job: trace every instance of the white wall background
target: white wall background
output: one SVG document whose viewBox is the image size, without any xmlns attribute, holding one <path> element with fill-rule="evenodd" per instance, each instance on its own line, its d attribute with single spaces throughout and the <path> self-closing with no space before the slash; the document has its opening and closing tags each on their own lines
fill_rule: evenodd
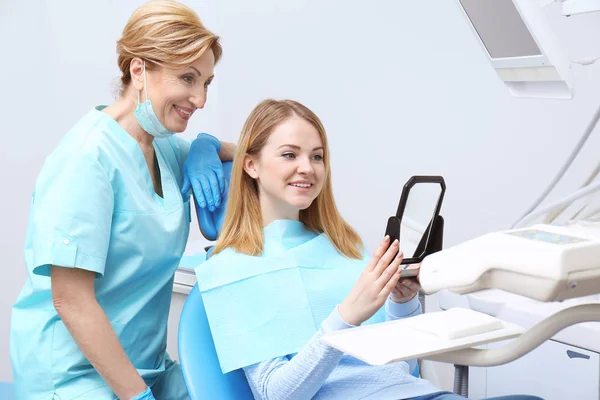
<svg viewBox="0 0 600 400">
<path fill-rule="evenodd" d="M 446 178 L 447 192 L 442 212 L 446 219 L 446 245 L 451 245 L 485 232 L 508 227 L 549 182 L 578 139 L 600 102 L 600 66 L 574 67 L 577 91 L 572 101 L 513 99 L 489 64 L 454 0 L 395 1 L 271 0 L 189 0 L 207 25 L 222 37 L 224 53 L 206 110 L 197 116 L 185 135 L 191 137 L 201 130 L 213 133 L 225 140 L 235 141 L 248 112 L 265 97 L 297 99 L 313 109 L 322 119 L 330 137 L 335 194 L 341 211 L 372 248 L 384 233 L 386 219 L 395 212 L 402 185 L 413 174 L 441 174 Z M 84 2 L 71 0 L 57 2 L 4 0 L 0 2 L 0 111 L 5 145 L 0 147 L 3 216 L 0 232 L 0 244 L 4 273 L 0 283 L 0 381 L 12 379 L 9 357 L 9 311 L 26 278 L 22 251 L 32 188 L 44 159 L 72 124 L 94 105 L 111 103 L 111 84 L 117 77 L 115 42 L 132 11 L 141 1 Z M 571 58 L 600 54 L 600 15 L 561 17 L 556 4 L 546 9 Z M 597 163 L 598 131 L 552 197 L 581 185 L 587 170 Z M 190 240 L 201 238 L 196 231 Z"/>
</svg>

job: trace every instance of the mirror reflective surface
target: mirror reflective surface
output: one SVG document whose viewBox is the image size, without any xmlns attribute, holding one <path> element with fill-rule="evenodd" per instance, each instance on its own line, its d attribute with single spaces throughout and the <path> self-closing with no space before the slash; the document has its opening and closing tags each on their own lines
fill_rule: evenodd
<svg viewBox="0 0 600 400">
<path fill-rule="evenodd" d="M 431 231 L 429 227 L 435 215 L 438 203 L 442 194 L 442 187 L 440 183 L 434 182 L 417 182 L 411 188 L 407 198 L 406 206 L 403 213 L 400 226 L 400 248 L 404 254 L 405 258 L 419 257 L 424 254 Z M 419 250 L 419 254 L 415 254 L 418 246 L 423 239 L 425 241 Z"/>
</svg>

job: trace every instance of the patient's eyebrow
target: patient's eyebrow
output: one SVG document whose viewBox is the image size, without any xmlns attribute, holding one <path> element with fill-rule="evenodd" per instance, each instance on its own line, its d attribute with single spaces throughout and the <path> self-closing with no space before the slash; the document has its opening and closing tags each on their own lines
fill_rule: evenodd
<svg viewBox="0 0 600 400">
<path fill-rule="evenodd" d="M 202 76 L 200 71 L 194 67 L 193 66 L 189 67 L 192 68 L 198 75 L 199 76 L 201 77 Z"/>
<path fill-rule="evenodd" d="M 288 147 L 292 148 L 296 150 L 301 150 L 301 147 L 296 145 L 290 144 L 286 144 L 279 146 L 278 150 L 284 147 Z M 311 151 L 323 150 L 323 146 L 318 146 L 320 147 L 316 147 Z"/>
</svg>

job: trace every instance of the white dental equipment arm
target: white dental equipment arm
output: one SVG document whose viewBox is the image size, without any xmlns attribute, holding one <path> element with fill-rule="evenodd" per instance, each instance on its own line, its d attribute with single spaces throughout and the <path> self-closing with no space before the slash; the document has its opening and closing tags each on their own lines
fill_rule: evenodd
<svg viewBox="0 0 600 400">
<path fill-rule="evenodd" d="M 430 360 L 457 364 L 467 366 L 496 366 L 511 362 L 527 354 L 562 330 L 572 325 L 583 322 L 600 322 L 600 304 L 585 304 L 571 307 L 560 311 L 545 319 L 531 328 L 508 344 L 500 348 L 486 350 L 471 348 L 437 354 L 432 356 L 424 357 Z"/>
<path fill-rule="evenodd" d="M 445 289 L 462 294 L 493 288 L 499 289 L 541 301 L 557 301 L 600 293 L 600 223 L 583 221 L 564 226 L 536 225 L 528 228 L 490 233 L 428 256 L 421 263 L 420 282 L 424 292 L 430 294 Z"/>
<path fill-rule="evenodd" d="M 537 225 L 528 228 L 491 233 L 430 255 L 423 260 L 420 273 L 420 281 L 423 291 L 428 295 L 444 289 L 463 294 L 491 288 L 499 289 L 541 301 L 558 301 L 600 293 L 600 222 L 580 221 L 565 226 Z M 494 350 L 481 350 L 472 348 L 436 354 L 425 358 L 432 360 L 472 366 L 494 366 L 510 362 L 528 353 L 566 327 L 583 322 L 600 322 L 600 304 L 583 304 L 564 309 L 541 321 L 509 344 Z"/>
</svg>

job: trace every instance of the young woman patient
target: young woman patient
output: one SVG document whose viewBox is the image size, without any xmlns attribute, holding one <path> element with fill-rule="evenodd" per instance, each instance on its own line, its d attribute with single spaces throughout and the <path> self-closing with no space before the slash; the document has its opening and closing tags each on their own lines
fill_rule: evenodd
<svg viewBox="0 0 600 400">
<path fill-rule="evenodd" d="M 265 100 L 252 111 L 243 128 L 231 173 L 231 183 L 223 228 L 211 258 L 196 269 L 199 285 L 223 373 L 242 367 L 256 399 L 408 399 L 447 400 L 464 398 L 441 390 L 425 380 L 414 376 L 416 360 L 381 366 L 368 365 L 321 342 L 320 337 L 328 332 L 356 327 L 363 324 L 416 316 L 422 312 L 417 295 L 420 286 L 415 279 L 401 279 L 402 252 L 385 237 L 371 258 L 365 255 L 360 237 L 343 219 L 336 208 L 332 188 L 328 145 L 324 127 L 313 112 L 298 102 Z M 512 395 L 512 399 L 533 398 Z"/>
</svg>

